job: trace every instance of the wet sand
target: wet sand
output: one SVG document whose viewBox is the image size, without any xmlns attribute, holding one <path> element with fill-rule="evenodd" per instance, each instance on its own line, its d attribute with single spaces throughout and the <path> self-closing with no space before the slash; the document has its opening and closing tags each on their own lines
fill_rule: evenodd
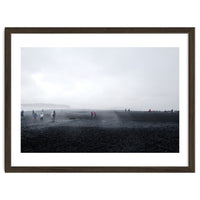
<svg viewBox="0 0 200 200">
<path fill-rule="evenodd" d="M 91 119 L 90 115 L 90 111 L 82 110 L 56 110 L 56 120 L 52 122 L 50 115 L 51 111 L 45 111 L 44 120 L 37 119 L 33 121 L 31 112 L 25 112 L 25 116 L 21 118 L 21 152 L 80 152 L 100 153 L 111 152 L 151 152 L 179 152 L 179 113 L 155 112 L 135 112 L 113 111 L 97 111 L 97 117 Z"/>
</svg>

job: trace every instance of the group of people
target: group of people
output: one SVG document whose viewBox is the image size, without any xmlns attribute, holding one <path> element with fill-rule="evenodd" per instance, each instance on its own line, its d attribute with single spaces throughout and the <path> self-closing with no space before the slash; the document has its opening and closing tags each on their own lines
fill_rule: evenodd
<svg viewBox="0 0 200 200">
<path fill-rule="evenodd" d="M 33 109 L 32 113 L 33 119 L 36 120 L 37 120 L 38 115 Z M 43 120 L 44 118 L 44 111 L 42 110 L 43 111 L 39 114 L 40 120 Z"/>
<path fill-rule="evenodd" d="M 38 117 L 37 111 L 36 113 L 33 109 L 32 111 L 32 116 L 34 121 L 36 121 Z M 54 109 L 51 114 L 51 117 L 52 121 L 55 121 L 56 115 L 56 113 Z M 40 120 L 44 120 L 44 111 L 43 109 L 39 115 Z M 91 114 L 91 118 L 96 118 L 97 116 L 96 112 L 94 111 L 92 111 Z M 24 112 L 22 109 L 21 113 L 21 117 L 24 117 Z"/>
<path fill-rule="evenodd" d="M 33 109 L 32 113 L 33 119 L 36 120 L 37 120 L 38 115 L 37 114 Z M 55 121 L 56 113 L 54 109 L 53 112 L 51 114 L 51 118 L 54 122 Z M 44 110 L 41 110 L 43 111 L 39 114 L 40 120 L 43 120 L 44 118 Z"/>
<path fill-rule="evenodd" d="M 37 120 L 38 116 L 38 115 L 33 109 L 32 114 L 33 120 Z M 51 118 L 54 122 L 55 121 L 56 113 L 54 109 L 53 112 L 51 114 Z M 39 115 L 40 120 L 43 120 L 44 118 L 44 111 L 43 109 Z M 24 117 L 24 112 L 22 109 L 21 113 L 21 117 Z"/>
<path fill-rule="evenodd" d="M 97 112 L 93 111 L 91 113 L 91 118 L 96 118 L 96 113 Z"/>
<path fill-rule="evenodd" d="M 125 109 L 125 112 L 130 112 L 130 109 Z"/>
</svg>

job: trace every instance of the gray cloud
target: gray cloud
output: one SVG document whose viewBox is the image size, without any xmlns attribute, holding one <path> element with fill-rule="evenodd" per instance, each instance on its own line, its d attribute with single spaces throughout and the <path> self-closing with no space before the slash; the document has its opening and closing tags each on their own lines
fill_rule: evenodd
<svg viewBox="0 0 200 200">
<path fill-rule="evenodd" d="M 179 108 L 179 48 L 86 48 L 80 48 L 21 48 L 21 55 L 22 78 L 21 82 L 22 90 L 21 96 L 23 104 L 28 103 L 42 103 L 65 104 L 73 108 L 97 108 L 101 109 L 124 108 L 129 108 L 138 110 L 142 110 L 150 108 L 158 110 L 175 109 Z"/>
</svg>

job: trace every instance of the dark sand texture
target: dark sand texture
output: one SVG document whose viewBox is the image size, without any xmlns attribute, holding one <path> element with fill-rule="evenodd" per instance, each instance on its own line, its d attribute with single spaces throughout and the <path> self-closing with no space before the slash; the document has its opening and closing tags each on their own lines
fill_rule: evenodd
<svg viewBox="0 0 200 200">
<path fill-rule="evenodd" d="M 97 116 L 94 120 L 90 118 L 90 111 L 72 111 L 56 110 L 56 118 L 55 122 L 52 121 L 50 115 L 50 111 L 45 111 L 44 121 L 40 121 L 39 117 L 35 122 L 32 118 L 31 112 L 25 112 L 25 116 L 21 119 L 21 152 L 100 152 L 175 152 L 179 152 L 179 113 L 155 112 L 129 112 L 131 113 L 120 111 L 97 111 Z"/>
</svg>

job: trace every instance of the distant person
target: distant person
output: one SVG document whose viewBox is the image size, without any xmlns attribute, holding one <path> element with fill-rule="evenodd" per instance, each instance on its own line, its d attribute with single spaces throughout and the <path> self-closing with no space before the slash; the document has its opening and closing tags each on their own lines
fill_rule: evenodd
<svg viewBox="0 0 200 200">
<path fill-rule="evenodd" d="M 51 115 L 53 121 L 55 121 L 56 114 L 55 110 L 54 110 Z"/>
<path fill-rule="evenodd" d="M 96 118 L 96 112 L 94 110 L 94 118 Z"/>
<path fill-rule="evenodd" d="M 44 113 L 42 111 L 40 115 L 40 120 L 43 120 L 44 118 Z"/>
<path fill-rule="evenodd" d="M 93 118 L 93 112 L 91 112 L 91 118 Z"/>
<path fill-rule="evenodd" d="M 21 113 L 21 117 L 25 116 L 24 115 L 24 111 L 22 109 Z"/>
<path fill-rule="evenodd" d="M 38 113 L 34 112 L 33 117 L 34 120 L 37 120 L 37 114 Z"/>
<path fill-rule="evenodd" d="M 127 109 L 125 109 L 125 112 L 127 112 Z"/>
<path fill-rule="evenodd" d="M 151 109 L 149 109 L 149 112 L 151 112 Z"/>
<path fill-rule="evenodd" d="M 130 112 L 130 109 L 128 109 L 128 112 Z"/>
<path fill-rule="evenodd" d="M 33 109 L 32 111 L 32 115 L 34 118 L 34 113 L 35 113 Z"/>
</svg>

